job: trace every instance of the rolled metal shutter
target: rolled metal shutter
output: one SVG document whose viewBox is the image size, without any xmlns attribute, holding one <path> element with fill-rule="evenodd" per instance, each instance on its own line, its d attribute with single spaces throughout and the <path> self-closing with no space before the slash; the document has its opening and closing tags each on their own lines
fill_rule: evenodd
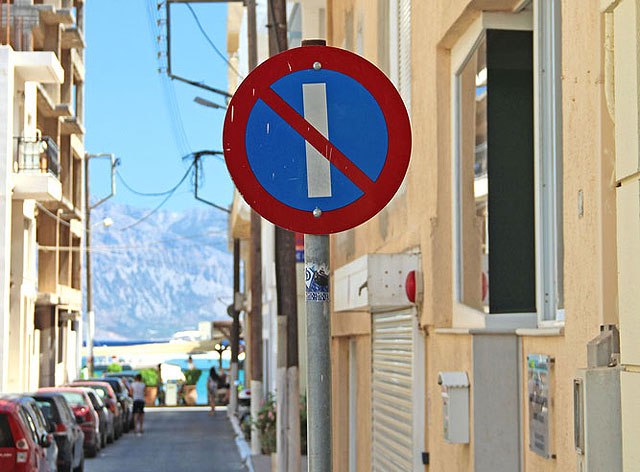
<svg viewBox="0 0 640 472">
<path fill-rule="evenodd" d="M 413 467 L 414 448 L 413 443 L 414 432 L 413 389 L 414 375 L 413 371 L 414 343 L 414 310 L 409 309 L 398 311 L 372 314 L 372 462 L 372 470 L 381 472 L 402 471 L 411 471 Z"/>
</svg>

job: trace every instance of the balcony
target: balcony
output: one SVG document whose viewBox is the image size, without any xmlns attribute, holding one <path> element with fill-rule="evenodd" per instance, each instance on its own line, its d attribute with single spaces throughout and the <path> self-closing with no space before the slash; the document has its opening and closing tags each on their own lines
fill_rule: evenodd
<svg viewBox="0 0 640 472">
<path fill-rule="evenodd" d="M 60 170 L 58 146 L 51 138 L 45 136 L 40 138 L 18 138 L 16 158 L 14 162 L 14 181 L 13 198 L 18 200 L 31 199 L 42 201 L 59 201 L 62 196 L 62 188 L 59 178 Z"/>
</svg>

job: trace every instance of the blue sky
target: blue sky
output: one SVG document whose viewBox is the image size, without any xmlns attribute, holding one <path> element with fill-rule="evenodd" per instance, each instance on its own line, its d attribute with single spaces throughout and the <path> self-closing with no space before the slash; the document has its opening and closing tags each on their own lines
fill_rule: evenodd
<svg viewBox="0 0 640 472">
<path fill-rule="evenodd" d="M 185 152 L 206 149 L 220 150 L 224 111 L 204 107 L 193 102 L 194 97 L 199 96 L 220 104 L 224 103 L 223 97 L 173 80 L 173 86 L 188 146 L 175 134 L 180 134 L 179 118 L 168 107 L 169 87 L 163 86 L 163 77 L 158 72 L 155 23 L 158 12 L 156 0 L 94 0 L 86 3 L 86 77 L 85 100 L 86 152 L 91 153 L 114 153 L 121 161 L 119 171 L 129 184 L 137 190 L 145 192 L 160 192 L 172 188 L 186 172 L 188 164 L 181 160 Z M 227 67 L 201 34 L 186 6 L 173 4 L 172 9 L 172 70 L 176 74 L 223 90 L 227 90 Z M 204 166 L 205 180 L 201 195 L 223 206 L 228 206 L 232 198 L 232 184 L 223 161 L 214 157 L 207 157 Z M 226 4 L 192 4 L 209 36 L 222 53 L 226 55 Z M 91 194 L 96 198 L 109 192 L 109 171 L 105 161 L 92 160 L 90 171 Z M 180 188 L 163 208 L 179 210 L 203 204 L 194 200 L 190 178 Z M 151 208 L 159 204 L 162 198 L 139 197 L 129 192 L 118 180 L 116 202 Z M 160 50 L 165 51 L 163 36 Z M 164 23 L 159 27 L 164 34 Z M 117 215 L 113 215 L 114 221 L 117 225 Z"/>
</svg>

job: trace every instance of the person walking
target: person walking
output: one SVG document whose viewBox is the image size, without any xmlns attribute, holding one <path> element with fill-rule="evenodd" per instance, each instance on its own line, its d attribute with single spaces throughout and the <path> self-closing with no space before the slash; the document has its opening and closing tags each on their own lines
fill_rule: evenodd
<svg viewBox="0 0 640 472">
<path fill-rule="evenodd" d="M 132 384 L 133 398 L 133 408 L 135 431 L 137 436 L 141 436 L 144 431 L 143 427 L 144 417 L 145 395 L 146 386 L 142 379 L 141 374 L 136 374 L 135 380 Z"/>
<path fill-rule="evenodd" d="M 211 367 L 207 381 L 207 386 L 208 398 L 211 409 L 208 415 L 214 415 L 215 411 L 216 397 L 218 385 L 220 378 L 215 369 L 215 367 Z"/>
</svg>

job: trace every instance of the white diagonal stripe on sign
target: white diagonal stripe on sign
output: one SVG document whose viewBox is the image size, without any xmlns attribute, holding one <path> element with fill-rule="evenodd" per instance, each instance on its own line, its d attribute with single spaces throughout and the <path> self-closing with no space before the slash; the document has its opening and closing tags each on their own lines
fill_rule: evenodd
<svg viewBox="0 0 640 472">
<path fill-rule="evenodd" d="M 329 160 L 325 159 L 322 154 L 307 142 L 305 140 L 306 154 L 306 162 L 308 193 L 308 197 L 331 197 L 332 193 L 331 185 L 330 164 Z M 310 84 L 303 84 L 303 96 L 304 118 L 319 132 L 327 139 L 329 139 L 328 132 L 327 99 L 326 101 L 326 83 L 312 83 Z"/>
</svg>

